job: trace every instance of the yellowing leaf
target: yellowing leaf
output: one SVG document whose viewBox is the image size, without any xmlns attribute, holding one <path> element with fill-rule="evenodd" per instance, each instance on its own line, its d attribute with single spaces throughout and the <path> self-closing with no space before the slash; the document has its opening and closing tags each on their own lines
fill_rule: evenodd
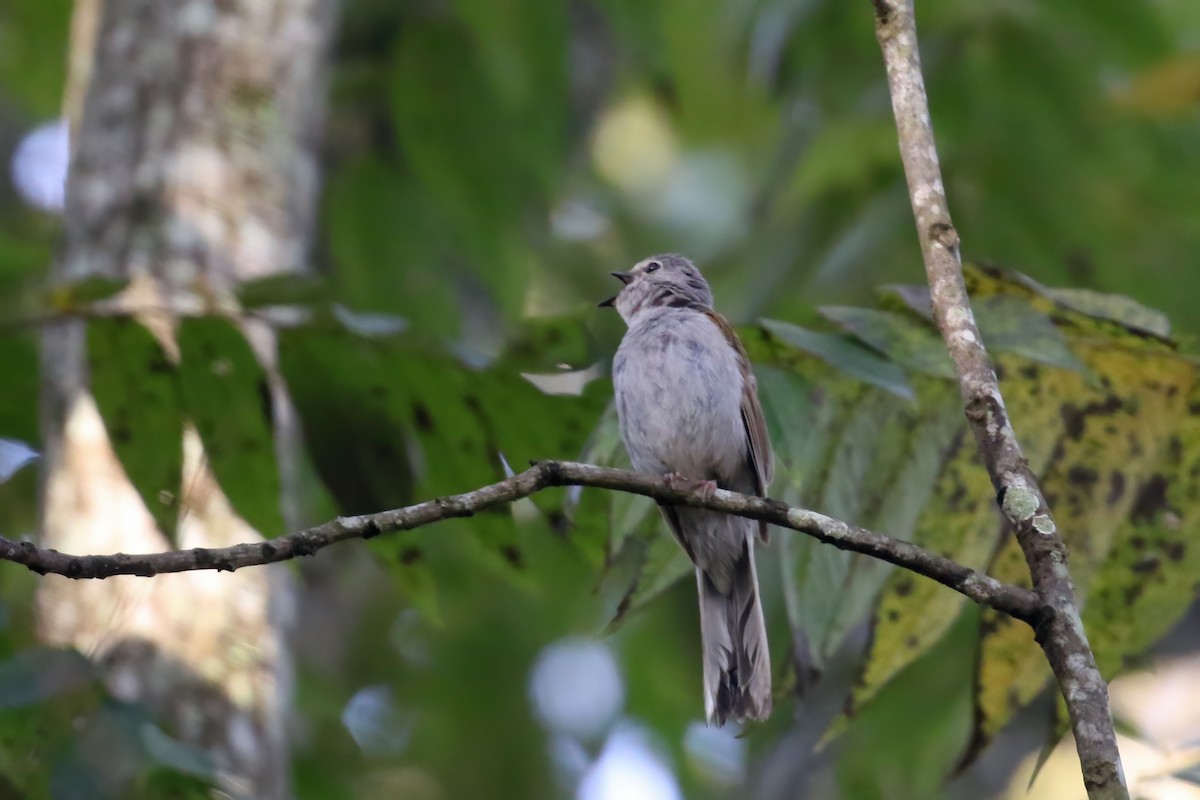
<svg viewBox="0 0 1200 800">
<path fill-rule="evenodd" d="M 912 538 L 931 550 L 942 553 L 971 568 L 982 570 L 993 556 L 1003 531 L 1001 517 L 994 504 L 994 490 L 978 456 L 976 444 L 959 411 L 952 442 L 932 495 L 919 518 Z M 869 655 L 848 705 L 851 712 L 870 700 L 879 689 L 944 635 L 963 608 L 964 598 L 940 585 L 899 570 L 891 576 L 876 607 L 874 635 Z M 1030 466 L 1038 472 L 1050 457 L 1055 439 L 1038 433 L 1059 425 L 1060 407 L 1084 381 L 1079 373 L 1033 363 L 1015 356 L 1002 356 L 996 361 L 1010 415 L 1015 420 Z"/>
<path fill-rule="evenodd" d="M 1153 116 L 1176 115 L 1194 109 L 1200 97 L 1200 53 L 1180 53 L 1164 60 L 1137 75 L 1112 95 L 1113 102 L 1120 109 L 1138 114 Z"/>
<path fill-rule="evenodd" d="M 1071 573 L 1081 602 L 1086 602 L 1092 578 L 1108 554 L 1118 528 L 1136 506 L 1136 488 L 1154 473 L 1167 449 L 1171 430 L 1185 412 L 1184 399 L 1195 378 L 1194 365 L 1162 347 L 1157 354 L 1124 348 L 1113 342 L 1101 344 L 1090 341 L 1076 345 L 1079 353 L 1099 379 L 1099 387 L 1081 380 L 1067 393 L 1071 400 L 1061 406 L 1061 424 L 1054 433 L 1057 441 L 1052 460 L 1041 476 L 1041 486 L 1069 551 Z M 985 609 L 977 692 L 976 728 L 967 758 L 982 746 L 1024 705 L 1040 692 L 1051 672 L 1027 625 Z M 990 571 L 995 578 L 1012 583 L 1029 586 L 1028 571 L 1018 544 L 1010 535 Z M 1014 417 L 1019 436 L 1021 422 Z"/>
<path fill-rule="evenodd" d="M 1117 529 L 1109 556 L 1094 576 L 1083 612 L 1083 622 L 1103 676 L 1109 680 L 1123 671 L 1131 660 L 1168 632 L 1190 607 L 1200 582 L 1200 547 L 1196 544 L 1194 532 L 1200 524 L 1200 415 L 1200 385 L 1193 385 L 1188 397 L 1186 413 L 1172 425 L 1161 460 L 1128 490 L 1134 500 L 1127 519 Z M 1061 736 L 1067 726 L 1067 716 L 1060 700 L 1056 733 Z"/>
</svg>

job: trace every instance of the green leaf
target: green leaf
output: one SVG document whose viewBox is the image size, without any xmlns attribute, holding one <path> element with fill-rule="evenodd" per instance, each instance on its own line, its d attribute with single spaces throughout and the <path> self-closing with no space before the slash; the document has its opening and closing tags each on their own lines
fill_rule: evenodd
<svg viewBox="0 0 1200 800">
<path fill-rule="evenodd" d="M 910 315 L 872 309 L 837 306 L 826 306 L 819 309 L 820 313 L 862 341 L 908 369 L 947 379 L 955 377 L 954 368 L 941 339 L 932 327 L 920 323 Z"/>
<path fill-rule="evenodd" d="M 1165 339 L 1171 335 L 1171 324 L 1165 315 L 1126 296 L 1097 292 L 1092 290 L 1075 288 L 1046 289 L 1047 296 L 1064 306 L 1088 316 L 1112 321 L 1136 331 L 1143 331 Z"/>
<path fill-rule="evenodd" d="M 61 111 L 62 95 L 66 80 L 67 65 L 61 54 L 70 29 L 71 5 L 66 3 L 48 3 L 35 0 L 16 0 L 5 4 L 5 26 L 0 31 L 0 82 L 19 104 L 22 113 L 48 118 L 58 115 Z"/>
<path fill-rule="evenodd" d="M 625 546 L 625 539 L 641 529 L 648 529 L 651 533 L 659 529 L 657 523 L 645 525 L 646 520 L 657 521 L 658 517 L 653 500 L 639 495 L 579 487 L 578 494 L 581 501 L 591 501 L 575 515 L 578 520 L 580 513 L 603 516 L 602 524 L 607 533 L 604 552 L 606 558 L 617 558 Z M 621 440 L 615 404 L 609 404 L 581 456 L 586 463 L 629 469 L 631 465 Z"/>
<path fill-rule="evenodd" d="M 1016 273 L 983 265 L 965 264 L 964 274 L 976 322 L 985 345 L 994 356 L 999 353 L 1013 353 L 1031 360 L 1075 370 L 1082 370 L 1083 366 L 1071 351 L 1064 336 L 1049 315 L 1051 304 L 1037 303 L 1030 279 Z M 881 290 L 921 317 L 932 320 L 928 287 L 912 285 L 888 285 Z"/>
<path fill-rule="evenodd" d="M 218 777 L 216 765 L 211 753 L 197 745 L 188 744 L 166 734 L 158 725 L 143 724 L 138 726 L 139 737 L 147 755 L 155 762 L 175 772 L 199 778 L 206 782 L 215 783 Z"/>
<path fill-rule="evenodd" d="M 501 308 L 515 315 L 525 291 L 528 256 L 526 243 L 521 235 L 523 212 L 544 201 L 540 178 L 549 151 L 537 151 L 540 112 L 516 106 L 493 83 L 498 79 L 483 61 L 486 55 L 461 25 L 448 22 L 403 28 L 396 44 L 392 88 L 392 121 L 398 142 L 421 190 L 413 197 L 417 202 L 432 204 L 452 232 L 447 244 L 481 267 L 471 276 L 483 282 Z M 426 271 L 442 280 L 445 276 Z"/>
<path fill-rule="evenodd" d="M 27 443 L 34 449 L 40 449 L 38 413 L 40 393 L 40 372 L 36 337 L 31 331 L 0 333 L 0 386 L 4 387 L 0 394 L 0 436 Z M 16 538 L 35 533 L 38 523 L 39 477 L 37 469 L 25 469 L 0 484 L 0 535 Z"/>
<path fill-rule="evenodd" d="M 664 539 L 677 548 L 652 500 L 639 495 L 580 487 L 575 492 L 576 500 L 567 504 L 567 515 L 574 521 L 576 529 L 584 532 L 593 530 L 603 537 L 604 544 L 599 562 L 604 567 L 599 589 L 607 625 L 616 626 L 648 596 L 655 595 L 680 576 L 677 572 L 665 577 L 659 573 L 668 567 L 670 550 L 662 548 L 660 540 Z M 610 403 L 580 456 L 585 463 L 630 469 L 630 463 L 620 437 L 615 405 Z"/>
<path fill-rule="evenodd" d="M 311 304 L 329 300 L 329 286 L 323 280 L 309 272 L 286 271 L 273 274 L 250 281 L 239 283 L 237 287 L 237 298 L 243 308 L 252 309 L 268 306 Z"/>
<path fill-rule="evenodd" d="M 564 317 L 540 317 L 524 321 L 513 329 L 495 366 L 498 370 L 510 370 L 514 372 L 551 373 L 565 369 L 578 370 L 589 366 L 601 357 L 587 329 L 576 316 Z"/>
<path fill-rule="evenodd" d="M 38 704 L 58 695 L 92 684 L 97 678 L 96 670 L 90 661 L 74 649 L 36 648 L 22 651 L 0 664 L 0 709 L 6 711 Z"/>
<path fill-rule="evenodd" d="M 108 318 L 91 321 L 86 329 L 92 392 L 108 432 L 109 439 L 122 466 L 161 530 L 169 537 L 173 536 L 179 514 L 178 498 L 182 479 L 182 439 L 185 416 L 177 382 L 176 369 L 153 334 L 139 322 L 125 318 Z"/>
<path fill-rule="evenodd" d="M 91 303 L 110 298 L 128 286 L 128 280 L 96 275 L 90 275 L 81 279 L 63 283 L 50 287 L 44 300 L 45 304 L 57 311 L 82 311 Z"/>
<path fill-rule="evenodd" d="M 306 427 L 308 448 L 315 466 L 344 513 L 365 513 L 473 489 L 504 477 L 501 455 L 517 470 L 532 459 L 577 458 L 607 399 L 607 386 L 576 396 L 545 395 L 515 371 L 498 368 L 478 370 L 465 366 L 445 349 L 408 333 L 363 338 L 340 327 L 315 325 L 280 332 L 280 364 L 303 419 L 320 421 Z M 469 522 L 449 521 L 433 529 L 375 539 L 372 547 L 391 563 L 408 598 L 433 620 L 441 616 L 429 552 L 430 537 L 445 538 L 448 528 L 458 529 L 456 555 L 520 585 L 530 586 L 535 576 L 528 572 L 517 526 L 509 509 L 499 508 L 475 515 Z M 603 558 L 605 529 L 590 523 L 572 531 L 573 542 L 597 559 Z M 564 490 L 540 492 L 535 504 L 550 522 L 563 517 Z"/>
<path fill-rule="evenodd" d="M 900 458 L 892 462 L 891 469 L 878 470 L 886 476 L 886 483 L 868 509 L 865 524 L 870 529 L 883 532 L 896 539 L 908 542 L 914 538 L 918 521 L 930 502 L 948 457 L 957 450 L 957 441 L 962 429 L 962 409 L 958 393 L 951 384 L 939 382 L 930 386 L 922 401 L 919 415 L 904 423 L 911 431 Z M 897 570 L 886 562 L 854 554 L 845 588 L 840 592 L 842 603 L 831 625 L 824 651 L 834 653 L 853 628 L 867 616 L 886 580 Z"/>
<path fill-rule="evenodd" d="M 775 478 L 769 490 L 771 495 L 790 503 L 800 503 L 807 492 L 811 494 L 817 482 L 829 442 L 833 418 L 843 410 L 839 406 L 840 395 L 826 391 L 816 376 L 761 363 L 755 365 L 760 401 L 767 425 L 775 461 Z"/>
<path fill-rule="evenodd" d="M 480 68 L 492 94 L 496 95 L 509 115 L 519 116 L 524 124 L 510 146 L 521 154 L 525 164 L 536 169 L 543 181 L 550 181 L 557 168 L 556 156 L 564 150 L 566 132 L 562 123 L 569 97 L 569 73 L 561 67 L 567 61 L 570 40 L 568 8 L 561 3 L 546 3 L 539 0 L 509 0 L 503 4 L 482 0 L 455 0 L 453 5 L 478 44 Z"/>
<path fill-rule="evenodd" d="M 901 404 L 894 402 L 894 397 L 883 391 L 867 389 L 853 406 L 838 428 L 822 472 L 819 490 L 811 504 L 831 516 L 854 523 L 862 523 L 866 507 L 873 499 L 862 484 L 874 480 L 877 491 L 880 471 L 875 469 L 875 457 L 883 455 L 876 447 L 882 437 L 888 437 L 892 458 L 899 453 L 898 441 L 906 427 L 900 422 L 908 416 Z M 847 552 L 808 541 L 805 546 L 812 551 L 805 557 L 805 567 L 798 577 L 803 599 L 804 629 L 812 640 L 814 657 L 820 666 L 836 647 L 831 638 L 832 626 L 842 607 L 841 592 L 847 590 L 853 555 Z"/>
<path fill-rule="evenodd" d="M 266 374 L 242 333 L 229 321 L 217 318 L 186 318 L 177 333 L 182 362 L 179 368 L 180 389 L 188 415 L 200 436 L 208 464 L 235 511 L 263 536 L 268 538 L 285 533 L 280 506 L 281 492 L 270 407 L 270 393 Z"/>
<path fill-rule="evenodd" d="M 460 300 L 450 273 L 427 265 L 438 264 L 441 247 L 449 235 L 444 233 L 445 226 L 411 177 L 383 160 L 364 158 L 346 163 L 332 173 L 328 182 L 325 219 L 331 256 L 336 268 L 331 277 L 332 296 L 356 309 L 400 314 L 417 329 L 446 336 L 457 332 L 460 319 Z"/>
<path fill-rule="evenodd" d="M 897 365 L 854 344 L 846 338 L 831 334 L 811 331 L 789 323 L 764 319 L 762 327 L 784 342 L 817 356 L 833 366 L 843 370 L 854 377 L 872 384 L 905 399 L 914 400 L 914 394 L 905 377 L 904 371 Z"/>
<path fill-rule="evenodd" d="M 887 284 L 879 287 L 882 303 L 886 306 L 906 309 L 921 318 L 932 321 L 932 311 L 929 287 L 925 285 Z"/>
<path fill-rule="evenodd" d="M 1049 317 L 1032 307 L 1028 301 L 1015 297 L 1000 295 L 975 299 L 972 303 L 980 333 L 986 346 L 995 353 L 1013 353 L 1034 361 L 1070 369 L 1082 371 L 1084 367 L 1068 346 L 1065 337 Z"/>
</svg>

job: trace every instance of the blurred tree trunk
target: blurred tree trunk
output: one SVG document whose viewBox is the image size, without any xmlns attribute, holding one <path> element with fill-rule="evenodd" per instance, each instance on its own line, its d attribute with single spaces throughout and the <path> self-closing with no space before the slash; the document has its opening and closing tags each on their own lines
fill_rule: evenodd
<svg viewBox="0 0 1200 800">
<path fill-rule="evenodd" d="M 336 0 L 78 0 L 65 105 L 74 133 L 63 248 L 51 275 L 54 283 L 100 275 L 130 280 L 129 299 L 152 306 L 178 307 L 196 299 L 229 309 L 237 282 L 305 268 L 318 188 L 317 142 L 323 108 L 328 57 Z M 203 573 L 76 582 L 47 576 L 37 596 L 39 632 L 46 641 L 75 646 L 102 664 L 111 691 L 123 698 L 147 703 L 164 715 L 173 733 L 212 752 L 226 790 L 236 797 L 281 798 L 288 795 L 286 722 L 290 700 L 290 658 L 284 636 L 290 601 L 285 571 L 258 569 L 231 574 Z M 68 320 L 46 328 L 43 339 L 41 416 L 45 459 L 41 533 L 44 545 L 69 552 L 155 551 L 171 547 L 120 467 L 89 389 L 85 322 Z M 259 536 L 231 507 L 207 468 L 198 435 L 186 431 L 177 546 L 219 547 Z M 282 384 L 273 373 L 274 343 L 270 330 L 246 324 L 243 329 L 272 375 L 271 402 L 284 488 L 285 520 L 293 524 L 289 453 L 297 446 L 296 429 Z M 140 317 L 170 353 L 174 347 L 172 317 L 167 314 Z"/>
</svg>

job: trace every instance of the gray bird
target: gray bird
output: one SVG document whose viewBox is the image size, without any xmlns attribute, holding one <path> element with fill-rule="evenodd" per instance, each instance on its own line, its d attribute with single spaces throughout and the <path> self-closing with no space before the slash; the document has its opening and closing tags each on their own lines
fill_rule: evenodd
<svg viewBox="0 0 1200 800">
<path fill-rule="evenodd" d="M 615 307 L 628 326 L 613 363 L 613 379 L 621 436 L 636 471 L 661 475 L 674 485 L 711 491 L 718 487 L 763 497 L 772 478 L 772 453 L 753 373 L 743 346 L 729 323 L 713 309 L 713 297 L 706 279 L 686 257 L 666 253 L 640 262 L 631 271 L 611 273 L 625 284 L 620 293 L 599 305 Z M 772 708 L 770 659 L 754 559 L 754 533 L 766 544 L 767 524 L 704 509 L 659 505 L 672 533 L 695 565 L 699 596 L 706 718 L 719 726 L 727 719 L 766 719 Z"/>
</svg>

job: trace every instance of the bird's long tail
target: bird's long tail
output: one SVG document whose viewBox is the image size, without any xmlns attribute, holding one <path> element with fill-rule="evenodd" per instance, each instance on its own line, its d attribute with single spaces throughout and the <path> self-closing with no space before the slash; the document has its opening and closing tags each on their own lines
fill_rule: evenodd
<svg viewBox="0 0 1200 800">
<path fill-rule="evenodd" d="M 697 569 L 703 656 L 703 675 L 706 716 L 710 724 L 723 725 L 727 718 L 764 720 L 771 714 L 772 704 L 770 661 L 764 617 L 760 601 L 752 542 L 748 535 L 742 553 L 735 563 L 730 593 L 721 593 L 703 570 Z"/>
</svg>

